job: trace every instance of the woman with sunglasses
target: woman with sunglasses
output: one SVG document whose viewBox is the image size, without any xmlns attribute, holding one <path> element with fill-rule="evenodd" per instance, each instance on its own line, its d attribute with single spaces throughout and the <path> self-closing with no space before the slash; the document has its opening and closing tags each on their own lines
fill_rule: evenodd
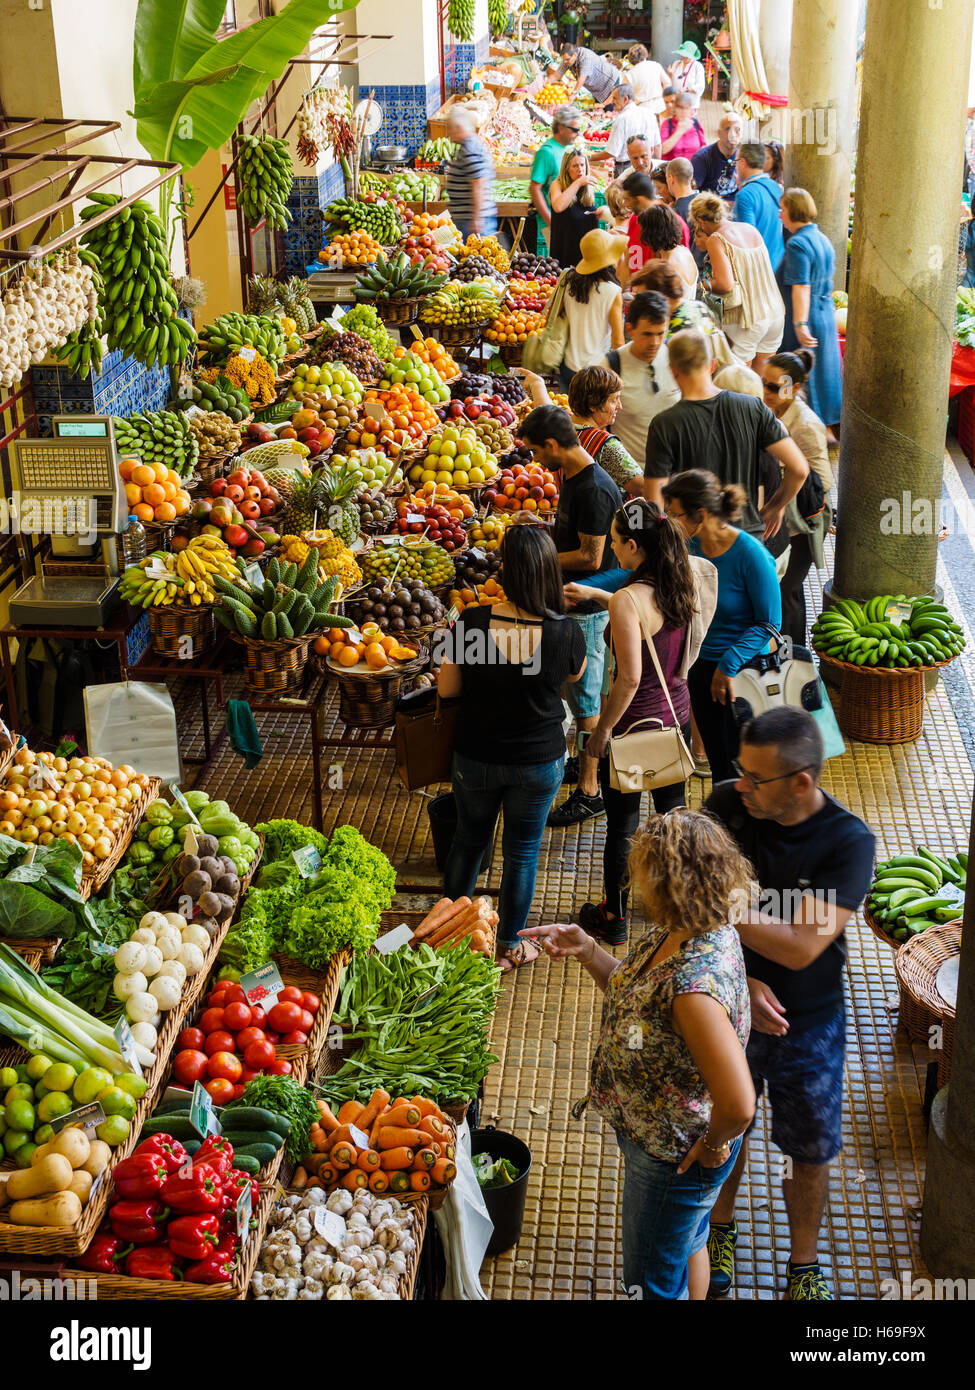
<svg viewBox="0 0 975 1390">
<path fill-rule="evenodd" d="M 780 628 L 782 605 L 774 561 L 763 544 L 733 524 L 740 517 L 745 500 L 744 490 L 736 484 L 722 484 L 715 474 L 696 468 L 672 476 L 662 488 L 667 515 L 681 526 L 691 554 L 705 557 L 718 571 L 717 605 L 698 657 L 687 676 L 691 707 L 707 756 L 714 786 L 734 776 L 732 761 L 738 753 L 739 731 L 734 712 L 734 678 L 746 662 L 769 649 L 769 637 L 765 624 Z"/>
</svg>

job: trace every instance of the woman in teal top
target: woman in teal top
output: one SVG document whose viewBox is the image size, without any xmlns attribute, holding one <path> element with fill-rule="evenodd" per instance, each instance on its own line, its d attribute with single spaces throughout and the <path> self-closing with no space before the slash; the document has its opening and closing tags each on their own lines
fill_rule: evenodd
<svg viewBox="0 0 975 1390">
<path fill-rule="evenodd" d="M 832 296 L 835 266 L 835 254 L 831 243 L 816 225 L 817 210 L 812 197 L 804 189 L 787 189 L 781 200 L 781 220 L 789 235 L 784 255 L 777 272 L 777 279 L 786 309 L 785 329 L 779 352 L 795 352 L 799 347 L 815 350 L 815 360 L 806 384 L 807 399 L 813 411 L 827 425 L 838 424 L 841 414 L 842 370 Z"/>
<path fill-rule="evenodd" d="M 736 484 L 723 485 L 715 475 L 704 470 L 690 470 L 672 476 L 662 489 L 667 514 L 679 523 L 687 539 L 689 553 L 707 558 L 718 570 L 717 606 L 697 659 L 686 677 L 694 719 L 705 748 L 714 785 L 735 776 L 732 763 L 738 752 L 738 726 L 734 716 L 734 677 L 749 660 L 769 649 L 768 625 L 781 627 L 781 595 L 773 558 L 760 542 L 732 524 L 740 517 L 746 496 Z"/>
</svg>

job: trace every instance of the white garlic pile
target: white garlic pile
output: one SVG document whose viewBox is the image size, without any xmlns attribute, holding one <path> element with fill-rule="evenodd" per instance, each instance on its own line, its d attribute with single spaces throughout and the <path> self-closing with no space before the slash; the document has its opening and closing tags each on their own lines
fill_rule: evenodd
<svg viewBox="0 0 975 1390">
<path fill-rule="evenodd" d="M 42 362 L 51 350 L 64 344 L 71 333 L 76 332 L 97 315 L 98 302 L 91 268 L 82 262 L 75 248 L 37 266 L 31 266 L 8 288 L 0 301 L 0 386 L 9 387 L 16 384 L 31 365 Z"/>
</svg>

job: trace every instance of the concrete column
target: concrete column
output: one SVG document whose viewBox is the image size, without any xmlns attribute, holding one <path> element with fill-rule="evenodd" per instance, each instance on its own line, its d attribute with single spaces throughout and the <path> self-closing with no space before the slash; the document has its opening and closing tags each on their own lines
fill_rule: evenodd
<svg viewBox="0 0 975 1390">
<path fill-rule="evenodd" d="M 760 48 L 764 62 L 769 92 L 774 94 L 788 95 L 793 5 L 793 0 L 761 0 L 759 27 Z"/>
<path fill-rule="evenodd" d="M 835 248 L 837 285 L 844 286 L 855 105 L 856 35 L 857 9 L 849 0 L 795 0 L 792 23 L 787 130 L 781 137 L 786 145 L 786 186 L 799 186 L 811 192 L 819 212 L 819 226 Z M 913 102 L 906 102 L 912 122 L 917 117 Z M 877 7 L 882 15 L 890 8 L 882 2 Z M 890 35 L 880 35 L 881 44 L 890 42 Z"/>
<path fill-rule="evenodd" d="M 683 0 L 653 0 L 651 12 L 652 38 L 652 57 L 666 69 L 674 60 L 674 51 L 683 41 Z"/>
<path fill-rule="evenodd" d="M 970 945 L 975 937 L 975 867 L 970 872 L 963 930 L 950 1083 L 935 1097 L 928 1137 L 926 1176 L 920 1236 L 921 1251 L 930 1274 L 936 1278 L 975 1278 L 975 952 Z M 971 853 L 975 821 L 973 816 L 969 845 Z"/>
<path fill-rule="evenodd" d="M 956 289 L 956 263 L 968 74 L 956 56 L 970 53 L 973 0 L 936 8 L 911 0 L 870 0 L 864 53 L 851 280 L 841 433 L 835 594 L 861 598 L 885 592 L 919 594 L 933 589 L 936 568 L 938 500 L 941 494 L 949 374 Z M 891 150 L 903 167 L 918 172 L 909 197 L 891 202 Z M 918 100 L 891 101 L 891 93 L 911 91 L 910 73 L 937 72 L 940 79 L 925 93 L 923 114 Z M 912 502 L 930 500 L 935 524 L 919 524 Z M 930 159 L 930 140 L 937 131 L 939 158 Z M 794 28 L 793 67 L 798 43 Z M 800 0 L 796 18 L 807 6 Z"/>
</svg>

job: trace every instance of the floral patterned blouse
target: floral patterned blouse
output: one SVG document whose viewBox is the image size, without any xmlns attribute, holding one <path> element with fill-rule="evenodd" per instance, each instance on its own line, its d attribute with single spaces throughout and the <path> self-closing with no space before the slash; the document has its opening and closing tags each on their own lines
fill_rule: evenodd
<svg viewBox="0 0 975 1390">
<path fill-rule="evenodd" d="M 676 952 L 656 965 L 649 962 L 666 934 L 662 929 L 650 930 L 611 975 L 607 984 L 599 1039 L 591 1067 L 590 1099 L 596 1110 L 624 1136 L 657 1159 L 678 1162 L 709 1127 L 711 1097 L 686 1044 L 672 1026 L 671 1013 L 675 995 L 705 992 L 723 1005 L 744 1048 L 750 1031 L 749 997 L 739 934 L 728 924 L 687 939 Z"/>
</svg>

